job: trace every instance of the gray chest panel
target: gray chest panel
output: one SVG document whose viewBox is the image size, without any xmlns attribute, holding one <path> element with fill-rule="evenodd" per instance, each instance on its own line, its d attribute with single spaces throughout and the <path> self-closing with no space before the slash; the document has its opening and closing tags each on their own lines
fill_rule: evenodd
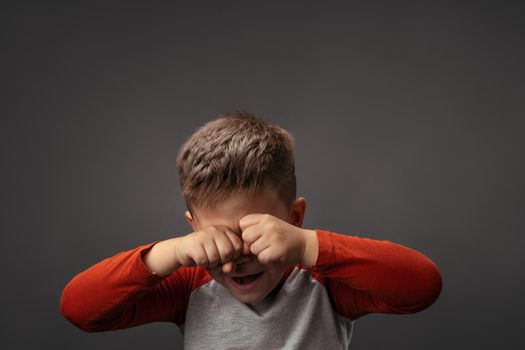
<svg viewBox="0 0 525 350">
<path fill-rule="evenodd" d="M 281 288 L 279 292 L 255 305 L 244 304 L 233 297 L 229 290 L 213 280 L 193 291 L 188 304 L 185 324 L 180 328 L 184 335 L 184 349 L 191 349 L 348 349 L 353 329 L 353 322 L 337 314 L 332 308 L 326 288 L 303 269 L 296 267 Z"/>
</svg>

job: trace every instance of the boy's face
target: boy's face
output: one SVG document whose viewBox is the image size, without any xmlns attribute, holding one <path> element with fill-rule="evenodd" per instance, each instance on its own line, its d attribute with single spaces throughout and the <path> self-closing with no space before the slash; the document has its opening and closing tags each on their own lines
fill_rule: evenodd
<svg viewBox="0 0 525 350">
<path fill-rule="evenodd" d="M 240 195 L 235 195 L 207 209 L 193 209 L 193 217 L 188 210 L 185 214 L 186 218 L 195 232 L 210 226 L 226 226 L 242 238 L 242 234 L 238 221 L 247 214 L 255 213 L 272 215 L 296 226 L 301 226 L 304 217 L 305 203 L 304 198 L 300 197 L 294 202 L 291 208 L 287 208 L 277 196 L 274 190 L 268 189 L 251 199 Z M 242 255 L 237 259 L 238 263 L 232 273 L 224 273 L 220 264 L 217 268 L 207 269 L 211 276 L 219 283 L 229 290 L 239 300 L 245 303 L 255 303 L 261 300 L 266 296 L 278 285 L 288 266 L 281 263 L 274 263 L 266 265 L 260 263 L 255 255 Z M 232 280 L 232 276 L 242 276 L 262 273 L 250 288 L 242 288 Z"/>
</svg>

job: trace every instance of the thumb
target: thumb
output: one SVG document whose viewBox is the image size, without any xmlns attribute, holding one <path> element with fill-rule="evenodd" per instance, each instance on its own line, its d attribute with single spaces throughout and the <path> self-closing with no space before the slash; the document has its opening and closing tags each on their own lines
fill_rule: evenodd
<svg viewBox="0 0 525 350">
<path fill-rule="evenodd" d="M 232 260 L 231 260 L 222 265 L 222 269 L 223 273 L 227 274 L 233 272 L 235 269 L 236 265 L 234 261 Z"/>
</svg>

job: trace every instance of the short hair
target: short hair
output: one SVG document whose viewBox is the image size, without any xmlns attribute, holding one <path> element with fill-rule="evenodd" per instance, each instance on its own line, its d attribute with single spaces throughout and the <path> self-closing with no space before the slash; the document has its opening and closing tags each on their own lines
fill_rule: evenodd
<svg viewBox="0 0 525 350">
<path fill-rule="evenodd" d="M 234 112 L 220 115 L 217 119 L 208 122 L 202 126 L 181 146 L 177 158 L 177 167 L 181 189 L 188 211 L 197 208 L 208 208 L 233 194 L 255 195 L 268 186 L 275 190 L 279 198 L 289 208 L 296 197 L 296 183 L 294 153 L 294 138 L 290 133 L 274 123 L 246 112 Z"/>
</svg>

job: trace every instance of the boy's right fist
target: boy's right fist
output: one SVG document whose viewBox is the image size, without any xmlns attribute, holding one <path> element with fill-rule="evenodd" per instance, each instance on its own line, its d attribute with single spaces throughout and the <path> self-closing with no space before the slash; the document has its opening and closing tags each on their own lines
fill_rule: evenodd
<svg viewBox="0 0 525 350">
<path fill-rule="evenodd" d="M 175 248 L 175 253 L 177 261 L 181 266 L 201 266 L 207 268 L 214 268 L 221 264 L 224 273 L 229 273 L 233 271 L 235 267 L 235 261 L 243 252 L 244 243 L 241 238 L 228 228 L 224 226 L 211 226 L 202 230 L 194 232 L 180 238 L 178 243 Z"/>
</svg>

